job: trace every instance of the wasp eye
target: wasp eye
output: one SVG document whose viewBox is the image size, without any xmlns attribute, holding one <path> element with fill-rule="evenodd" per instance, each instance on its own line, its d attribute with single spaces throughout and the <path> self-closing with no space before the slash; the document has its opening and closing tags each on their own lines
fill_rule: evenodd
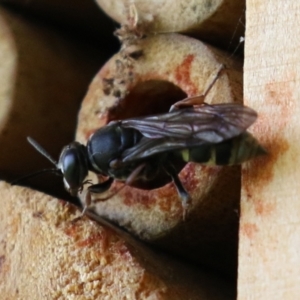
<svg viewBox="0 0 300 300">
<path fill-rule="evenodd" d="M 77 156 L 76 157 L 76 152 L 72 151 L 68 151 L 64 157 L 63 164 L 63 166 L 64 176 L 68 178 L 76 177 L 77 169 L 77 165 L 80 163 Z"/>
<path fill-rule="evenodd" d="M 78 190 L 80 189 L 84 180 L 88 173 L 88 169 L 86 157 L 87 153 L 86 152 L 86 148 L 82 145 L 76 142 L 74 142 L 64 148 L 62 152 L 60 157 L 58 166 L 63 174 L 64 178 L 64 183 L 67 190 L 73 195 L 77 195 Z"/>
</svg>

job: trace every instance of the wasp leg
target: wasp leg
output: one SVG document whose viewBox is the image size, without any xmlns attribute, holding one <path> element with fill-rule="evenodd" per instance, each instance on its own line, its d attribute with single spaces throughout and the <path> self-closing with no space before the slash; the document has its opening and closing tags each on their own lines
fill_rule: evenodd
<svg viewBox="0 0 300 300">
<path fill-rule="evenodd" d="M 109 177 L 109 179 L 105 181 L 98 184 L 95 184 L 88 187 L 88 191 L 92 193 L 103 193 L 108 190 L 111 186 L 114 180 L 112 177 Z"/>
<path fill-rule="evenodd" d="M 85 204 L 82 213 L 82 215 L 84 215 L 87 209 L 91 204 L 92 202 L 91 193 L 102 193 L 108 190 L 111 186 L 114 180 L 111 176 L 109 179 L 101 183 L 89 186 L 87 192 L 85 196 Z"/>
<path fill-rule="evenodd" d="M 173 105 L 171 107 L 169 111 L 170 112 L 180 108 L 180 107 L 185 106 L 190 106 L 201 105 L 203 104 L 206 97 L 210 91 L 213 86 L 219 78 L 224 70 L 225 68 L 223 64 L 221 64 L 214 78 L 202 95 L 191 97 L 186 98 L 177 102 Z"/>
<path fill-rule="evenodd" d="M 125 182 L 125 185 L 129 185 L 132 184 L 142 170 L 146 165 L 146 163 L 143 163 L 136 167 L 128 177 Z"/>
<path fill-rule="evenodd" d="M 123 185 L 114 192 L 112 193 L 108 196 L 104 198 L 100 198 L 96 199 L 93 200 L 94 203 L 105 201 L 111 198 L 120 192 L 125 186 L 130 185 L 134 182 L 139 174 L 146 165 L 144 162 L 143 164 L 142 164 L 135 168 L 132 172 L 127 178 Z"/>
<path fill-rule="evenodd" d="M 183 220 L 185 220 L 188 209 L 192 201 L 192 199 L 189 194 L 185 189 L 181 182 L 173 165 L 169 164 L 167 165 L 165 165 L 164 168 L 167 173 L 172 179 L 175 186 L 180 197 L 182 202 L 183 214 Z"/>
</svg>

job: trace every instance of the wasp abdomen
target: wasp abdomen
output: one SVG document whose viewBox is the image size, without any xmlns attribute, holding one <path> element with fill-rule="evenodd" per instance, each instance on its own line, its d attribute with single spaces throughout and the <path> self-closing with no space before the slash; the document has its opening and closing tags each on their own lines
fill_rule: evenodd
<svg viewBox="0 0 300 300">
<path fill-rule="evenodd" d="M 181 151 L 182 156 L 184 161 L 189 162 L 194 162 L 203 164 L 208 165 L 227 165 L 230 163 L 232 151 L 232 140 L 226 140 L 228 141 L 217 144 L 206 144 Z"/>
<path fill-rule="evenodd" d="M 246 161 L 258 156 L 267 154 L 267 152 L 251 134 L 247 132 L 244 132 L 244 133 L 233 139 L 232 138 L 233 144 L 232 152 L 231 157 L 231 159 L 229 163 L 230 165 L 235 164 L 240 164 Z"/>
<path fill-rule="evenodd" d="M 260 145 L 254 137 L 250 133 L 246 132 L 236 137 L 216 144 L 210 144 L 206 143 L 197 147 L 182 150 L 181 153 L 183 160 L 187 162 L 194 162 L 203 164 L 208 165 L 231 165 L 240 164 L 255 157 L 267 153 Z"/>
</svg>

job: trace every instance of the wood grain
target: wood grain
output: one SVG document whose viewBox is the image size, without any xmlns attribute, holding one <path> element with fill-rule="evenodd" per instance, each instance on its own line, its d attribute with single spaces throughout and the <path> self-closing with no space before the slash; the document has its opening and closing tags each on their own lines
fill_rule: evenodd
<svg viewBox="0 0 300 300">
<path fill-rule="evenodd" d="M 163 254 L 153 251 L 124 232 L 107 223 L 100 225 L 90 220 L 86 217 L 80 217 L 80 212 L 72 205 L 33 190 L 16 187 L 0 182 L 1 198 L 0 223 L 0 289 L 1 299 L 97 299 L 154 299 L 161 300 L 165 299 L 222 300 L 234 299 L 234 290 L 229 288 L 227 284 L 208 273 L 198 270 L 191 266 L 175 261 Z"/>
<path fill-rule="evenodd" d="M 299 61 L 300 53 L 300 3 L 296 1 L 273 1 L 247 0 L 247 19 L 244 74 L 244 85 L 245 103 L 258 111 L 259 119 L 253 128 L 254 135 L 259 138 L 269 152 L 269 156 L 252 162 L 244 167 L 243 172 L 240 232 L 239 260 L 238 299 L 298 299 L 300 292 L 299 280 L 300 276 L 300 203 L 299 199 L 300 191 L 300 125 L 299 121 L 300 111 L 300 65 Z"/>
</svg>

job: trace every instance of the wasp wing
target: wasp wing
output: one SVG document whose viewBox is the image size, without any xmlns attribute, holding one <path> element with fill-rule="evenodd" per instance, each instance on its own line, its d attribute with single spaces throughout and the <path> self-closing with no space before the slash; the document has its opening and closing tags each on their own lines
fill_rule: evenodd
<svg viewBox="0 0 300 300">
<path fill-rule="evenodd" d="M 178 110 L 164 114 L 143 117 L 124 120 L 121 121 L 122 126 L 126 128 L 132 128 L 140 131 L 142 135 L 150 139 L 173 138 L 177 140 L 197 140 L 209 143 L 217 143 L 237 136 L 246 130 L 256 120 L 257 116 L 256 112 L 250 108 L 239 104 L 232 104 L 221 104 L 196 106 Z"/>
<path fill-rule="evenodd" d="M 131 162 L 140 159 L 146 158 L 159 153 L 178 150 L 180 149 L 184 149 L 192 147 L 199 146 L 207 142 L 199 140 L 180 140 L 166 137 L 157 139 L 151 139 L 143 137 L 136 145 L 130 148 L 125 150 L 122 154 L 122 162 Z"/>
</svg>

